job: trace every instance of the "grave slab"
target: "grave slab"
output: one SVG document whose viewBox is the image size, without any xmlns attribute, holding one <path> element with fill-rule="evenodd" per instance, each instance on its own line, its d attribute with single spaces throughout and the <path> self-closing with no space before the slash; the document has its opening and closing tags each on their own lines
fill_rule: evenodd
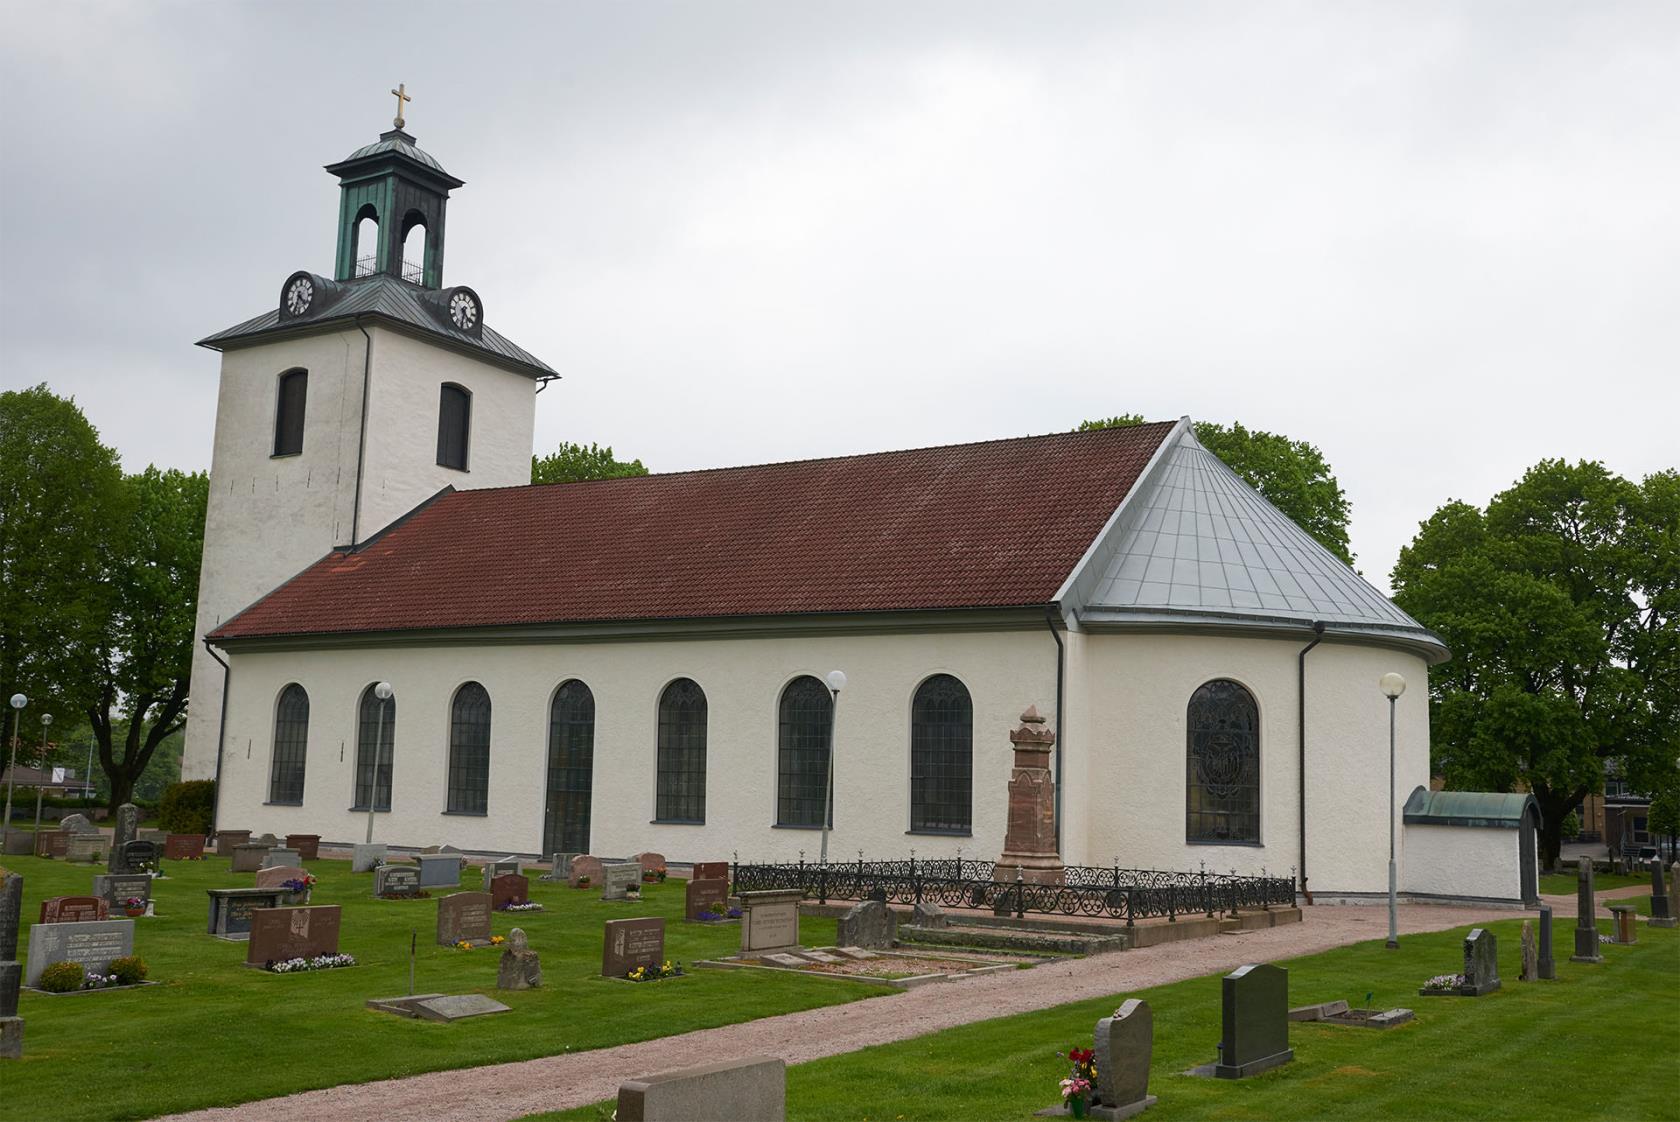
<svg viewBox="0 0 1680 1122">
<path fill-rule="evenodd" d="M 785 1122 L 786 1075 L 782 1060 L 759 1056 L 646 1075 L 621 1083 L 614 1117 L 619 1122 Z"/>
</svg>

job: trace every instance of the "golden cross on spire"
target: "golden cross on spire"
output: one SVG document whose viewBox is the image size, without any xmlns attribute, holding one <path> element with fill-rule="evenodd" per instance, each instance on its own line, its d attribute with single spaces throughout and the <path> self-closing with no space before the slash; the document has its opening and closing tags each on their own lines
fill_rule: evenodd
<svg viewBox="0 0 1680 1122">
<path fill-rule="evenodd" d="M 412 97 L 406 94 L 404 84 L 400 83 L 398 87 L 389 91 L 397 98 L 397 112 L 393 125 L 398 129 L 405 128 L 404 109 L 404 103 L 412 101 Z"/>
</svg>

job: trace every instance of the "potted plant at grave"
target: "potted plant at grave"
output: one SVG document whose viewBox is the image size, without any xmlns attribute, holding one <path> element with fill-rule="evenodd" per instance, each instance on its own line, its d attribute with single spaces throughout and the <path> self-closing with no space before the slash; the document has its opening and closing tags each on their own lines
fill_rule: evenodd
<svg viewBox="0 0 1680 1122">
<path fill-rule="evenodd" d="M 125 916 L 132 918 L 143 916 L 146 910 L 146 903 L 144 899 L 136 897 L 129 897 L 123 901 L 123 908 Z"/>
<path fill-rule="evenodd" d="M 42 970 L 36 987 L 48 993 L 64 993 L 73 992 L 82 988 L 85 976 L 83 967 L 77 962 L 63 961 L 50 964 Z"/>
<path fill-rule="evenodd" d="M 1091 1095 L 1095 1086 L 1096 1074 L 1094 1050 L 1070 1047 L 1067 1052 L 1057 1054 L 1070 1062 L 1069 1075 L 1059 1082 L 1061 1093 L 1072 1117 L 1082 1119 L 1086 1117 Z"/>
<path fill-rule="evenodd" d="M 317 879 L 313 874 L 305 873 L 284 881 L 281 885 L 289 894 L 287 903 L 291 905 L 305 905 L 309 902 L 311 891 Z"/>
</svg>

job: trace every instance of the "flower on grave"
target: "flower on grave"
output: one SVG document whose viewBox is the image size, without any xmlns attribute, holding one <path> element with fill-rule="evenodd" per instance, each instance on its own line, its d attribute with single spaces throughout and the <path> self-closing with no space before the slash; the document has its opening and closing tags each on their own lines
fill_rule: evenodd
<svg viewBox="0 0 1680 1122">
<path fill-rule="evenodd" d="M 646 976 L 646 968 L 642 966 L 637 966 L 627 973 L 627 978 L 632 981 L 642 981 Z"/>
<path fill-rule="evenodd" d="M 1421 988 L 1425 990 L 1436 991 L 1454 990 L 1466 983 L 1463 975 L 1455 973 L 1435 976 L 1427 980 Z"/>
<path fill-rule="evenodd" d="M 1064 1099 L 1070 1099 L 1076 1096 L 1081 1097 L 1089 1092 L 1092 1085 L 1090 1081 L 1081 1077 L 1070 1077 L 1060 1081 L 1061 1094 Z"/>
<path fill-rule="evenodd" d="M 742 917 L 742 910 L 738 907 L 730 907 L 727 912 L 727 917 L 733 919 L 738 919 Z"/>
<path fill-rule="evenodd" d="M 542 910 L 542 904 L 528 901 L 521 903 L 517 903 L 511 902 L 504 904 L 501 910 L 509 912 L 523 912 L 538 911 Z"/>
<path fill-rule="evenodd" d="M 136 897 L 130 897 L 124 900 L 124 907 L 129 909 L 138 908 L 144 908 L 146 903 L 144 899 Z"/>
<path fill-rule="evenodd" d="M 473 949 L 473 945 L 470 941 L 462 939 L 455 943 L 455 948 L 459 950 L 469 950 Z"/>
<path fill-rule="evenodd" d="M 505 936 L 499 935 L 491 935 L 490 940 L 490 944 L 493 946 L 499 946 L 506 942 Z"/>
</svg>

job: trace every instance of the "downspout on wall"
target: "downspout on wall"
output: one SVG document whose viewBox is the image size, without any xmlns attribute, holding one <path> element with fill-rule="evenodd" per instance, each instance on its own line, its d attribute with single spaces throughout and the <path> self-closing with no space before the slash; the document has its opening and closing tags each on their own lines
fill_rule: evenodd
<svg viewBox="0 0 1680 1122">
<path fill-rule="evenodd" d="M 228 691 L 231 679 L 231 668 L 229 663 L 217 654 L 209 639 L 205 637 L 204 642 L 207 653 L 224 668 L 224 674 L 218 731 L 218 742 L 214 775 L 211 833 L 216 833 L 219 819 L 219 806 L 221 790 L 220 779 L 225 741 L 225 731 L 228 703 Z"/>
<path fill-rule="evenodd" d="M 1313 905 L 1312 896 L 1308 887 L 1307 863 L 1306 770 L 1306 711 L 1305 658 L 1322 640 L 1326 626 L 1323 621 L 1316 621 L 1311 625 L 1315 637 L 1298 653 L 1298 717 L 1299 739 L 1298 776 L 1300 878 L 1300 890 L 1307 905 Z"/>
<path fill-rule="evenodd" d="M 1055 847 L 1059 856 L 1062 852 L 1062 779 L 1063 771 L 1062 762 L 1066 744 L 1066 723 L 1063 719 L 1065 671 L 1065 644 L 1055 625 L 1056 604 L 1046 604 L 1046 622 L 1057 648 L 1056 709 L 1054 730 L 1056 734 L 1056 750 L 1054 756 L 1053 785 L 1053 811 Z"/>
<path fill-rule="evenodd" d="M 353 550 L 360 544 L 359 531 L 359 518 L 361 505 L 371 377 L 371 352 L 372 340 L 363 323 L 363 317 L 359 314 L 355 319 L 355 326 L 364 335 L 365 343 L 364 354 L 363 387 L 352 517 L 352 531 L 350 537 L 350 545 Z"/>
</svg>

